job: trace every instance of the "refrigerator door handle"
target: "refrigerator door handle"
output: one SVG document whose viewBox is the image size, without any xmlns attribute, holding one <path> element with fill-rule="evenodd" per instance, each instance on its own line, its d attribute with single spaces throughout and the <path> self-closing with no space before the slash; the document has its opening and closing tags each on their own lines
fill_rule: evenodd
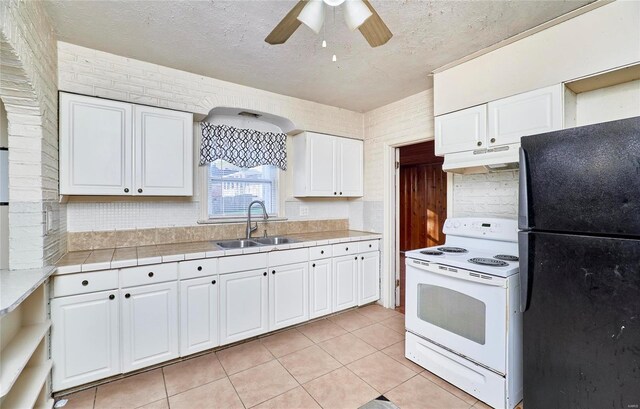
<svg viewBox="0 0 640 409">
<path fill-rule="evenodd" d="M 529 208 L 528 203 L 528 174 L 526 152 L 521 146 L 519 149 L 519 167 L 520 171 L 519 176 L 519 194 L 518 225 L 519 229 L 524 230 L 529 229 L 529 217 L 528 212 Z"/>
<path fill-rule="evenodd" d="M 519 232 L 518 236 L 519 256 L 519 269 L 520 291 L 520 311 L 525 312 L 529 307 L 530 295 L 532 276 L 530 276 L 529 267 L 529 253 L 530 249 L 529 244 L 529 232 Z"/>
</svg>

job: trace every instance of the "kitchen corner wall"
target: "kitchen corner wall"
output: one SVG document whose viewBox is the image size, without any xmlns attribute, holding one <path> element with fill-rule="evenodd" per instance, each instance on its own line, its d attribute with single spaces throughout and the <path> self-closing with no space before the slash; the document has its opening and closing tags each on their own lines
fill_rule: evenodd
<svg viewBox="0 0 640 409">
<path fill-rule="evenodd" d="M 0 3 L 0 41 L 2 45 L 0 64 L 2 79 L 0 94 L 7 112 L 8 126 L 9 168 L 9 269 L 37 268 L 54 263 L 66 250 L 66 211 L 63 205 L 58 205 L 58 141 L 57 108 L 57 50 L 55 36 L 42 2 L 30 1 L 5 0 Z"/>
<path fill-rule="evenodd" d="M 273 114 L 291 120 L 298 129 L 362 139 L 363 135 L 362 122 L 363 114 L 343 109 L 277 94 L 103 52 L 58 41 L 59 90 L 172 109 L 194 112 L 199 119 L 207 116 L 212 109 L 218 107 L 240 108 Z M 67 207 L 68 229 L 73 232 L 154 228 L 196 225 L 199 218 L 200 191 L 196 173 L 194 179 L 195 185 L 194 198 L 71 197 Z M 297 199 L 292 197 L 292 178 L 290 172 L 286 172 L 283 179 L 286 198 L 284 205 L 284 215 L 293 220 L 350 219 L 353 209 L 352 200 Z M 194 129 L 195 135 L 199 134 L 201 128 L 197 124 Z M 289 161 L 295 160 L 289 148 Z M 361 214 L 354 214 L 357 220 L 361 219 Z"/>
</svg>

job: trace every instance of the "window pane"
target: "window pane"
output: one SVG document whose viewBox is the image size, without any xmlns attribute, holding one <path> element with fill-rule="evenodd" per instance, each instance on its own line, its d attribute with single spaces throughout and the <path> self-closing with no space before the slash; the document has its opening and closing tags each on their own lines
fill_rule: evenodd
<svg viewBox="0 0 640 409">
<path fill-rule="evenodd" d="M 278 183 L 278 169 L 272 165 L 263 165 L 248 169 L 240 168 L 223 160 L 217 160 L 209 166 L 209 218 L 246 216 L 247 207 L 254 200 L 264 201 L 267 212 L 271 215 L 277 215 Z M 259 206 L 254 206 L 251 213 L 259 215 L 263 212 Z"/>
</svg>

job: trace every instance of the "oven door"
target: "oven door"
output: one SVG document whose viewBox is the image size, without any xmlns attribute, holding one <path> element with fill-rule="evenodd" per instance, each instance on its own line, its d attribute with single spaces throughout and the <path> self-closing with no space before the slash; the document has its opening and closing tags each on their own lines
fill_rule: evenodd
<svg viewBox="0 0 640 409">
<path fill-rule="evenodd" d="M 406 324 L 408 330 L 441 346 L 504 375 L 506 363 L 507 297 L 506 279 L 448 267 L 412 259 L 406 259 Z"/>
</svg>

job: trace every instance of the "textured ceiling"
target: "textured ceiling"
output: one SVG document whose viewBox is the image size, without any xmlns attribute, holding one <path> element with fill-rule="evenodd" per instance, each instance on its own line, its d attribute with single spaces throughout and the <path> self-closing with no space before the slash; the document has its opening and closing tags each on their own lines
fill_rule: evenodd
<svg viewBox="0 0 640 409">
<path fill-rule="evenodd" d="M 386 44 L 372 49 L 358 31 L 350 32 L 344 23 L 341 7 L 329 11 L 325 23 L 328 48 L 321 48 L 322 33 L 317 36 L 303 24 L 284 45 L 274 46 L 267 45 L 263 39 L 296 2 L 294 1 L 240 1 L 66 1 L 47 1 L 47 7 L 60 40 L 124 56 L 279 93 L 362 112 L 378 107 L 429 88 L 432 84 L 427 74 L 436 68 L 580 7 L 591 1 L 462 1 L 370 0 L 395 36 Z M 334 52 L 339 60 L 335 63 L 330 60 Z"/>
</svg>

